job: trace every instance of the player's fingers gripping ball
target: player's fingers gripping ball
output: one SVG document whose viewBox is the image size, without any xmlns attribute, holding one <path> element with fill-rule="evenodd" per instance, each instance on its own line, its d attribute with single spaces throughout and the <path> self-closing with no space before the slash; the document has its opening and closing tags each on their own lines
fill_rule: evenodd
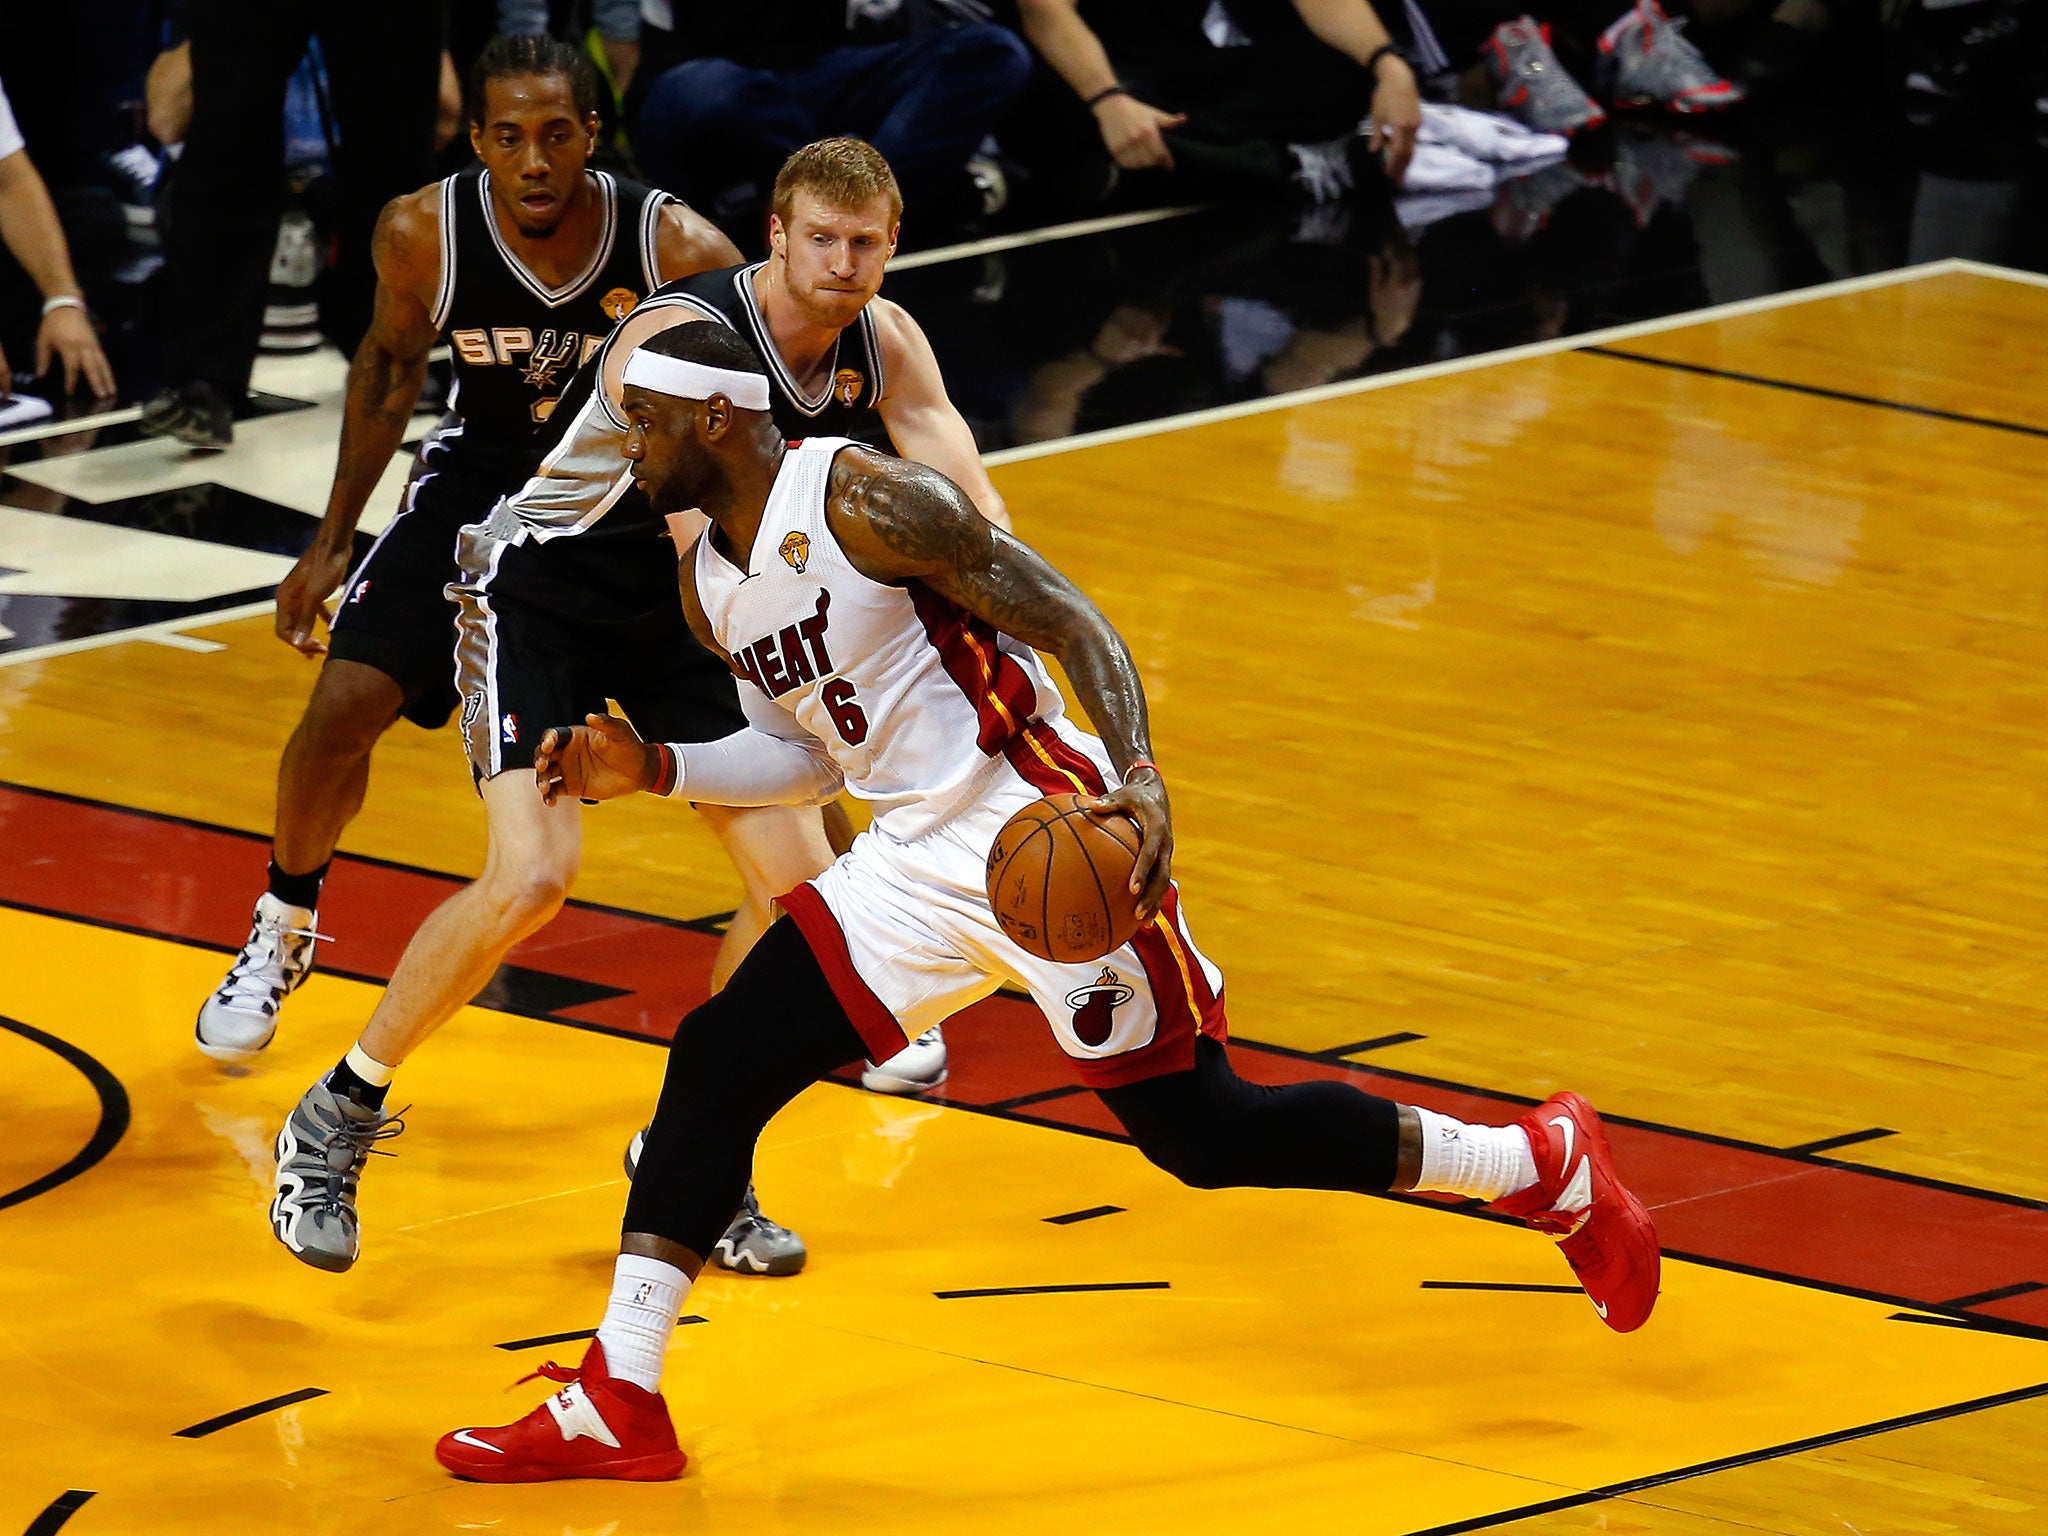
<svg viewBox="0 0 2048 1536">
<path fill-rule="evenodd" d="M 1083 796 L 1063 792 L 1029 804 L 1007 821 L 991 845 L 987 865 L 987 892 L 994 915 L 1008 937 L 1032 955 L 1062 963 L 1078 963 L 1100 958 L 1128 942 L 1140 927 L 1130 883 L 1142 840 L 1137 826 L 1125 816 L 1097 817 L 1082 809 Z"/>
</svg>

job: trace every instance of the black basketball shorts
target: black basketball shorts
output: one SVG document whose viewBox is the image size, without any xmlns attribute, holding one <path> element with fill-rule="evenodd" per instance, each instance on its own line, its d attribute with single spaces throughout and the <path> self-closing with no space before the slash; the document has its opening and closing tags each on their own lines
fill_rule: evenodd
<svg viewBox="0 0 2048 1536">
<path fill-rule="evenodd" d="M 403 716 L 428 730 L 445 724 L 460 702 L 455 680 L 456 610 L 445 589 L 457 577 L 456 546 L 462 526 L 485 519 L 504 490 L 503 476 L 444 468 L 421 471 L 408 485 L 400 512 L 379 536 L 342 589 L 329 639 L 329 657 L 371 666 L 391 677 L 404 692 Z"/>
<path fill-rule="evenodd" d="M 545 548 L 510 544 L 480 562 L 463 561 L 468 575 L 453 589 L 458 605 L 457 684 L 461 695 L 463 740 L 474 774 L 479 781 L 506 771 L 532 768 L 539 740 L 549 727 L 576 724 L 615 701 L 645 741 L 698 742 L 716 740 L 746 727 L 734 677 L 726 663 L 706 650 L 689 631 L 679 600 L 618 617 L 590 617 L 584 592 L 550 603 L 544 574 L 549 559 Z"/>
</svg>

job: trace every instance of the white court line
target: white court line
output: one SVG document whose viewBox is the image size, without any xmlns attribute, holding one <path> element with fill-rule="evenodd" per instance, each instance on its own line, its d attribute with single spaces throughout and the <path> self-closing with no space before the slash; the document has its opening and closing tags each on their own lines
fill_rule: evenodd
<svg viewBox="0 0 2048 1536">
<path fill-rule="evenodd" d="M 1044 227 L 1011 235 L 999 236 L 913 253 L 893 259 L 886 269 L 892 273 L 965 258 L 1168 220 L 1196 212 L 1206 205 L 1189 205 L 1178 207 L 1144 210 Z"/>
<path fill-rule="evenodd" d="M 984 462 L 992 467 L 1234 419 L 1557 354 L 1657 334 L 1969 270 L 1984 275 L 2005 275 L 2004 271 L 1950 257 L 1933 262 L 1700 309 L 1436 363 L 1427 364 L 1083 434 L 1000 450 L 983 455 Z"/>
<path fill-rule="evenodd" d="M 61 421 L 47 421 L 34 425 L 0 433 L 0 447 L 130 422 L 140 418 L 141 407 L 136 405 Z"/>
<path fill-rule="evenodd" d="M 2038 287 L 2048 287 L 2048 275 L 1968 258 L 1949 258 L 1955 269 L 1977 275 L 1995 278 Z"/>
<path fill-rule="evenodd" d="M 1961 272 L 2048 286 L 2048 277 L 1959 258 L 1945 258 L 1933 262 L 1710 307 L 1669 316 L 1283 394 L 984 454 L 984 463 L 998 466 L 1391 387 L 1611 343 Z M 160 623 L 0 654 L 2 667 L 271 612 L 274 603 L 264 601 Z"/>
<path fill-rule="evenodd" d="M 272 613 L 275 601 L 266 599 L 165 621 L 0 654 L 0 667 L 28 663 L 136 640 L 164 641 L 165 637 L 178 637 L 168 642 L 176 647 L 182 644 L 185 629 Z M 200 641 L 199 646 L 211 648 L 211 642 Z"/>
</svg>

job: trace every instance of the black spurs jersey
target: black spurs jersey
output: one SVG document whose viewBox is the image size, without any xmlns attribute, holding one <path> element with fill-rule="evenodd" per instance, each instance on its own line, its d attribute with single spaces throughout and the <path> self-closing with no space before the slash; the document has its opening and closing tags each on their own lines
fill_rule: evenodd
<svg viewBox="0 0 2048 1536">
<path fill-rule="evenodd" d="M 545 554 L 509 564 L 492 591 L 522 595 L 569 615 L 592 619 L 613 618 L 677 603 L 676 553 L 665 524 L 631 480 L 623 449 L 627 427 L 598 387 L 606 349 L 600 348 L 563 393 L 541 435 L 540 471 L 496 509 L 484 531 L 494 541 L 538 546 Z M 758 263 L 706 272 L 661 285 L 640 309 L 674 306 L 731 326 L 751 339 L 767 363 L 772 417 L 786 438 L 847 437 L 895 453 L 876 406 L 886 385 L 873 317 L 865 308 L 837 339 L 830 384 L 820 396 L 801 394 L 776 350 L 752 293 Z"/>
<path fill-rule="evenodd" d="M 441 278 L 432 317 L 452 352 L 455 384 L 449 406 L 461 425 L 436 434 L 456 464 L 504 473 L 508 490 L 530 473 L 542 445 L 542 431 L 563 391 L 618 321 L 659 285 L 658 229 L 667 194 L 602 172 L 589 173 L 601 206 L 600 236 L 590 260 L 578 275 L 560 287 L 547 287 L 506 245 L 490 207 L 488 171 L 478 164 L 445 179 L 440 186 Z"/>
</svg>

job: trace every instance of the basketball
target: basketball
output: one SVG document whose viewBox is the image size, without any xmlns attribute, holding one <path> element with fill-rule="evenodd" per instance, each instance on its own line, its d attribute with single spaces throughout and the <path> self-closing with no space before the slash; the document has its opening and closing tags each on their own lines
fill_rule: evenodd
<svg viewBox="0 0 2048 1536">
<path fill-rule="evenodd" d="M 1129 882 L 1142 841 L 1137 825 L 1126 816 L 1095 817 L 1080 808 L 1084 796 L 1062 792 L 1025 806 L 1007 821 L 992 844 L 987 861 L 987 892 L 994 915 L 1007 936 L 1031 954 L 1061 963 L 1079 963 L 1102 957 L 1129 941 L 1139 926 Z"/>
</svg>

